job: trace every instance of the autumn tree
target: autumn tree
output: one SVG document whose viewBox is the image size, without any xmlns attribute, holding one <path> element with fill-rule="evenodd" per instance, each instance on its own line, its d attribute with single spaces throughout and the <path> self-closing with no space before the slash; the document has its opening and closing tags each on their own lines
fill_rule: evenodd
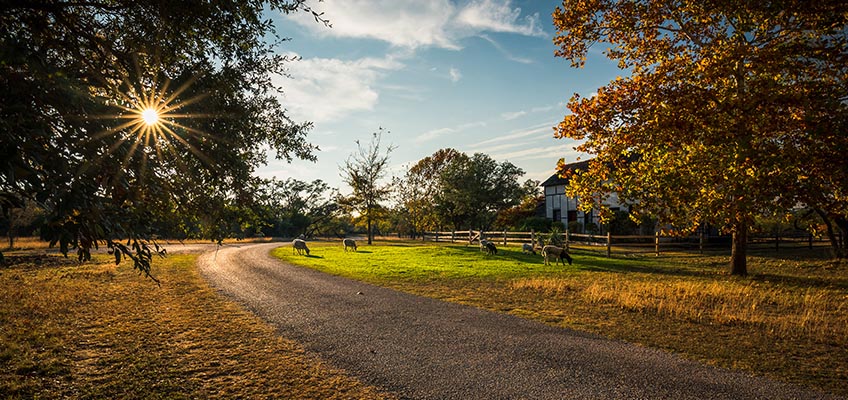
<svg viewBox="0 0 848 400">
<path fill-rule="evenodd" d="M 359 214 L 366 222 L 367 235 L 369 246 L 373 241 L 373 223 L 383 211 L 381 202 L 387 199 L 392 191 L 391 186 L 381 180 L 386 176 L 390 153 L 396 148 L 391 145 L 384 148 L 380 146 L 384 129 L 380 128 L 378 132 L 373 132 L 371 140 L 367 147 L 362 146 L 357 139 L 357 151 L 349 156 L 341 168 L 341 177 L 354 191 L 348 196 L 341 199 L 341 203 Z"/>
<path fill-rule="evenodd" d="M 278 100 L 272 74 L 285 72 L 286 57 L 275 54 L 275 46 L 281 42 L 263 13 L 267 10 L 290 13 L 306 9 L 300 0 L 177 2 L 115 0 L 87 2 L 45 1 L 4 2 L 0 10 L 0 141 L 0 206 L 12 205 L 25 198 L 34 200 L 48 213 L 41 235 L 66 253 L 76 247 L 81 260 L 89 258 L 91 250 L 99 245 L 110 248 L 118 262 L 123 257 L 131 258 L 138 269 L 149 274 L 150 260 L 157 247 L 150 242 L 156 233 L 154 222 L 175 218 L 216 223 L 225 220 L 253 196 L 247 189 L 255 167 L 265 161 L 267 148 L 275 149 L 280 159 L 313 158 L 314 147 L 304 141 L 310 124 L 291 122 Z M 226 234 L 223 224 L 207 231 L 218 238 Z"/>
<path fill-rule="evenodd" d="M 763 211 L 791 207 L 803 200 L 838 212 L 846 207 L 844 173 L 832 176 L 830 169 L 846 170 L 846 148 L 845 122 L 848 67 L 847 2 L 834 0 L 785 2 L 598 0 L 566 2 L 554 12 L 556 55 L 570 60 L 573 66 L 582 68 L 592 45 L 610 46 L 604 53 L 630 75 L 616 78 L 588 99 L 575 94 L 567 106 L 572 112 L 556 127 L 556 136 L 583 141 L 578 150 L 596 155 L 587 172 L 573 173 L 570 194 L 579 196 L 588 208 L 613 191 L 632 204 L 636 214 L 650 214 L 682 231 L 706 222 L 720 226 L 733 235 L 730 271 L 736 275 L 747 275 L 746 242 L 755 215 Z M 825 191 L 823 197 L 811 196 L 809 191 Z"/>
</svg>

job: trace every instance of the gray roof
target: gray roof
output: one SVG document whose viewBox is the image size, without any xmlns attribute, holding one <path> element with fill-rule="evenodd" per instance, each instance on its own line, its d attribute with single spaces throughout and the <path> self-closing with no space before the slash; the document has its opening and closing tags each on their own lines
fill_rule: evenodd
<svg viewBox="0 0 848 400">
<path fill-rule="evenodd" d="M 564 185 L 568 184 L 568 178 L 562 178 L 556 173 L 540 184 L 544 187 Z M 580 171 L 584 171 L 588 170 L 590 160 L 583 161 L 567 164 L 565 166 L 566 169 L 576 170 Z"/>
</svg>

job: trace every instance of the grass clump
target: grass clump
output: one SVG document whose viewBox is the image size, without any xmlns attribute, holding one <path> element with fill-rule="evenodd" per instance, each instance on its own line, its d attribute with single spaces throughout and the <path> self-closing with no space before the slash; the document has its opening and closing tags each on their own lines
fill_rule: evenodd
<svg viewBox="0 0 848 400">
<path fill-rule="evenodd" d="M 574 251 L 575 265 L 544 266 L 541 256 L 524 254 L 516 247 L 500 248 L 496 256 L 485 255 L 475 246 L 387 242 L 372 246 L 362 246 L 359 253 L 344 253 L 340 244 L 310 243 L 313 250 L 311 257 L 292 255 L 289 248 L 276 249 L 273 253 L 283 260 L 327 272 L 409 292 L 508 313 L 554 325 L 592 332 L 615 338 L 673 351 L 710 364 L 743 370 L 848 396 L 845 380 L 848 376 L 848 268 L 807 250 L 755 254 L 749 257 L 750 278 L 739 278 L 726 275 L 726 255 L 705 256 L 681 253 L 639 257 L 604 258 L 579 250 Z"/>
<path fill-rule="evenodd" d="M 161 282 L 161 287 L 141 276 L 126 263 L 116 266 L 104 258 L 93 264 L 78 265 L 57 257 L 49 257 L 58 261 L 18 264 L 0 269 L 0 394 L 2 398 L 307 398 L 384 398 L 392 396 L 367 386 L 307 354 L 295 343 L 280 337 L 274 329 L 236 304 L 226 300 L 209 287 L 195 269 L 195 255 L 173 255 L 163 259 L 154 259 L 154 272 Z"/>
</svg>

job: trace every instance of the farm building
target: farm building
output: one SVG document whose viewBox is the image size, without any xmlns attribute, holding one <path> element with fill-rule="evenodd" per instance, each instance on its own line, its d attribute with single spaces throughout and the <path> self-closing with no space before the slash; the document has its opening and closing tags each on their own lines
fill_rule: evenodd
<svg viewBox="0 0 848 400">
<path fill-rule="evenodd" d="M 578 209 L 579 198 L 568 197 L 565 192 L 569 183 L 567 178 L 562 178 L 555 174 L 540 184 L 544 188 L 545 200 L 545 218 L 554 221 L 559 221 L 574 232 L 575 225 L 579 225 L 579 232 L 595 232 L 600 226 L 598 211 L 584 212 Z M 603 205 L 614 211 L 629 211 L 628 206 L 620 202 L 617 195 L 613 193 Z M 588 168 L 589 160 L 565 165 L 572 170 L 584 171 Z"/>
</svg>

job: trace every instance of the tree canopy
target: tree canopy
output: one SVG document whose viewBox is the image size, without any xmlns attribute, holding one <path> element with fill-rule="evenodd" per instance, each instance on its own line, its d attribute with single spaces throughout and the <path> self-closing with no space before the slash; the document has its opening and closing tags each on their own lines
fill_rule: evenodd
<svg viewBox="0 0 848 400">
<path fill-rule="evenodd" d="M 589 201 L 581 202 L 588 207 L 613 190 L 632 203 L 635 212 L 659 217 L 660 222 L 684 231 L 705 223 L 716 224 L 734 235 L 730 273 L 747 274 L 745 244 L 754 215 L 765 210 L 785 209 L 803 202 L 845 215 L 848 161 L 848 136 L 845 131 L 848 90 L 848 7 L 844 1 L 792 2 L 599 0 L 566 2 L 554 12 L 556 55 L 571 60 L 573 66 L 583 66 L 591 45 L 610 45 L 605 53 L 631 75 L 615 79 L 588 99 L 575 94 L 567 106 L 572 112 L 557 126 L 555 135 L 584 141 L 577 149 L 596 155 L 587 172 L 572 174 L 571 193 Z"/>
<path fill-rule="evenodd" d="M 449 163 L 439 171 L 439 181 L 440 189 L 436 197 L 436 208 L 444 220 L 456 229 L 464 226 L 469 228 L 488 229 L 494 221 L 498 212 L 518 204 L 525 193 L 519 179 L 525 172 L 508 161 L 499 163 L 486 154 L 476 153 L 470 157 L 461 152 L 460 155 L 452 158 Z"/>
<path fill-rule="evenodd" d="M 262 181 L 260 187 L 256 189 L 258 206 L 256 212 L 260 224 L 259 228 L 264 236 L 295 237 L 302 235 L 306 237 L 312 236 L 338 215 L 339 206 L 337 200 L 337 192 L 321 180 L 306 182 L 290 178 L 284 181 L 273 179 Z"/>
<path fill-rule="evenodd" d="M 154 247 L 150 242 L 156 226 L 197 227 L 203 236 L 221 239 L 227 230 L 220 222 L 237 217 L 232 208 L 250 200 L 249 187 L 255 166 L 265 161 L 266 148 L 275 149 L 279 157 L 312 159 L 314 147 L 304 141 L 311 124 L 291 122 L 277 99 L 270 75 L 283 72 L 287 59 L 272 52 L 275 34 L 271 22 L 262 18 L 264 6 L 287 13 L 308 10 L 300 0 L 256 2 L 215 1 L 182 3 L 127 0 L 109 0 L 90 2 L 11 2 L 0 7 L 0 158 L 0 205 L 5 211 L 27 199 L 35 200 L 48 214 L 41 235 L 65 252 L 76 247 L 81 260 L 89 258 L 92 247 L 105 244 L 118 260 L 129 256 L 140 270 L 148 274 Z"/>
</svg>

